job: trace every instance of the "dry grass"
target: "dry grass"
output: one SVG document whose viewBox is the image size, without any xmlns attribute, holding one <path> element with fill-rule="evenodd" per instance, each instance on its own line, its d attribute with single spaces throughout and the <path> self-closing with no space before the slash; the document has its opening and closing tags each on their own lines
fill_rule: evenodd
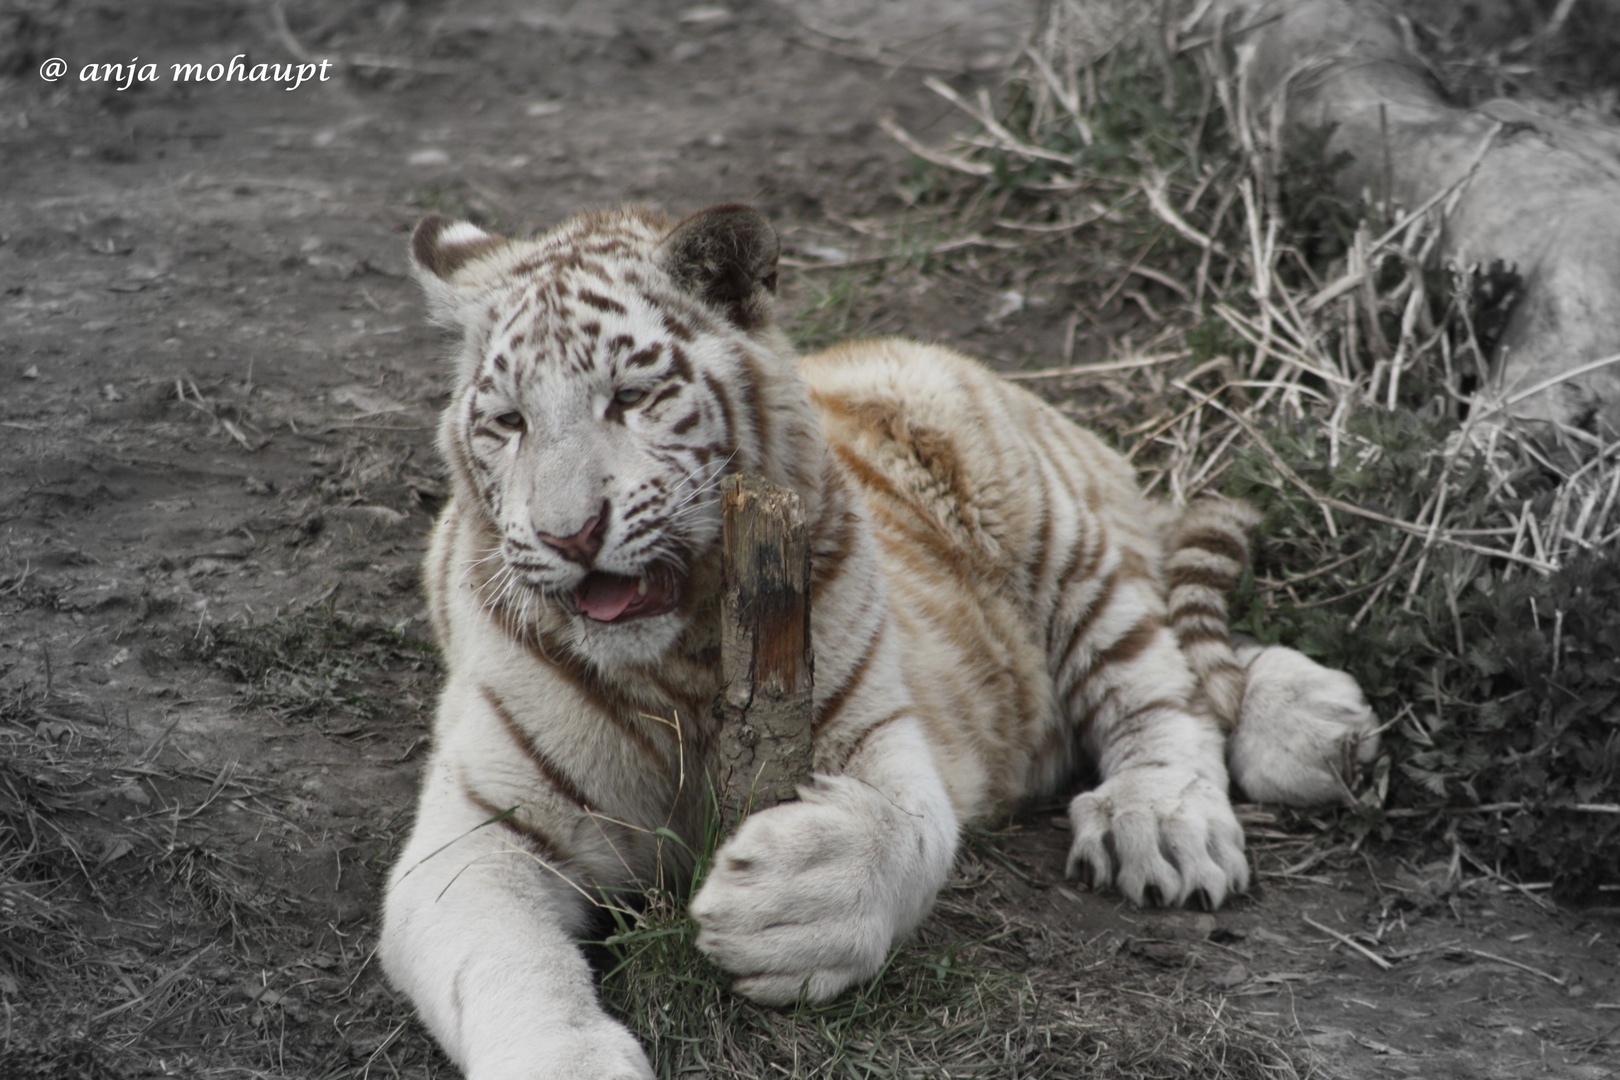
<svg viewBox="0 0 1620 1080">
<path fill-rule="evenodd" d="M 1580 853 L 1612 841 L 1620 824 L 1620 742 L 1605 711 L 1620 683 L 1603 614 L 1620 595 L 1612 554 L 1620 534 L 1620 442 L 1572 426 L 1526 428 L 1510 418 L 1513 405 L 1546 385 L 1504 390 L 1493 342 L 1520 287 L 1510 267 L 1441 265 L 1435 250 L 1449 207 L 1480 163 L 1488 138 L 1456 184 L 1412 208 L 1336 196 L 1328 133 L 1287 130 L 1282 100 L 1252 101 L 1233 29 L 1192 8 L 1050 0 L 1028 55 L 997 100 L 929 83 L 976 127 L 947 146 L 928 146 L 896 127 L 891 133 L 933 165 L 932 182 L 914 185 L 918 209 L 941 232 L 973 244 L 983 277 L 1065 293 L 1071 305 L 1064 359 L 1089 351 L 1096 358 L 1009 374 L 1037 385 L 1079 420 L 1115 436 L 1156 495 L 1179 501 L 1210 489 L 1250 498 L 1267 511 L 1255 581 L 1235 599 L 1234 624 L 1266 640 L 1288 643 L 1358 676 L 1390 724 L 1390 740 L 1346 826 L 1358 836 L 1443 834 L 1443 842 L 1572 893 L 1620 888 L 1614 870 Z M 1561 378 L 1620 360 L 1609 356 Z"/>
<path fill-rule="evenodd" d="M 1154 416 L 1120 432 L 1150 489 L 1179 501 L 1219 485 L 1237 453 L 1253 448 L 1281 466 L 1281 476 L 1325 509 L 1365 517 L 1416 537 L 1418 556 L 1437 545 L 1450 545 L 1546 573 L 1617 539 L 1620 475 L 1612 467 L 1620 445 L 1575 428 L 1526 432 L 1508 422 L 1508 410 L 1546 385 L 1503 393 L 1480 321 L 1497 315 L 1508 272 L 1499 267 L 1444 267 L 1433 255 L 1448 205 L 1471 177 L 1487 141 L 1462 179 L 1418 207 L 1356 206 L 1320 190 L 1334 163 L 1308 159 L 1321 148 L 1283 142 L 1282 103 L 1247 100 L 1244 63 L 1200 7 L 1180 21 L 1163 21 L 1158 6 L 1053 0 L 1025 64 L 1009 81 L 1002 120 L 986 93 L 971 102 L 935 78 L 928 84 L 980 127 L 951 146 L 931 149 L 892 125 L 895 136 L 936 166 L 978 179 L 942 209 L 987 246 L 1015 245 L 1019 259 L 1082 259 L 1084 243 L 1115 266 L 1116 296 L 1139 296 L 1137 330 L 1147 335 L 1116 359 L 1011 374 L 1065 391 L 1154 402 Z M 1370 448 L 1350 431 L 1350 419 L 1370 411 L 1396 412 L 1414 399 L 1461 426 L 1442 456 L 1433 500 L 1407 519 L 1325 497 L 1286 467 L 1262 433 L 1281 424 L 1324 424 L 1332 464 Z M 1448 507 L 1444 495 L 1456 470 L 1477 461 L 1491 469 L 1499 517 L 1482 525 L 1469 508 Z M 1550 512 L 1531 514 L 1513 484 L 1527 460 L 1555 473 L 1558 494 Z M 1131 90 L 1150 105 L 1122 124 L 1119 70 L 1140 67 Z M 1117 272 L 1137 232 L 1154 219 L 1162 226 L 1147 249 Z M 1616 361 L 1607 357 L 1564 374 L 1569 379 Z"/>
<path fill-rule="evenodd" d="M 1317 1067 L 1306 1053 L 1187 986 L 1192 969 L 1173 962 L 1168 972 L 1121 948 L 1126 943 L 1115 936 L 1090 939 L 1052 929 L 1011 912 L 995 881 L 1008 871 L 967 855 L 956 881 L 916 939 L 896 952 L 880 975 L 825 1005 L 764 1009 L 728 992 L 726 979 L 692 945 L 694 931 L 679 897 L 654 890 L 646 911 L 627 920 L 607 942 L 603 996 L 608 1007 L 627 1021 L 650 1049 L 659 1076 L 826 1078 L 1086 1078 L 1090 1080 L 1262 1080 L 1313 1076 Z"/>
<path fill-rule="evenodd" d="M 281 882 L 268 877 L 266 855 L 217 828 L 222 809 L 257 821 L 257 830 L 287 848 L 310 842 L 283 790 L 249 766 L 202 767 L 170 746 L 165 736 L 145 742 L 113 721 L 78 718 L 79 705 L 37 686 L 0 703 L 0 1073 L 9 1080 L 99 1080 L 149 1075 L 182 1075 L 214 1080 L 290 1075 L 331 1077 L 399 1075 L 393 1066 L 409 1064 L 431 1076 L 439 1059 L 421 1034 L 402 1030 L 400 1006 L 366 964 L 371 944 L 362 929 L 314 926 Z"/>
</svg>

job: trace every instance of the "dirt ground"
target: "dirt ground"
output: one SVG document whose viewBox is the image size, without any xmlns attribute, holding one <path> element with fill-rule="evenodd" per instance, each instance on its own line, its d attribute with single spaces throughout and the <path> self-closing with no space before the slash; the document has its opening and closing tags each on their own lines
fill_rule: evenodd
<svg viewBox="0 0 1620 1080">
<path fill-rule="evenodd" d="M 381 879 L 409 817 L 437 679 L 415 571 L 445 481 L 431 439 L 448 374 L 405 268 L 407 230 L 428 209 L 472 214 L 504 231 L 525 232 L 586 205 L 649 199 L 677 211 L 746 199 L 776 220 L 788 255 L 784 310 L 812 332 L 900 332 L 944 341 L 1010 367 L 1057 356 L 1066 332 L 1062 296 L 1030 293 L 1019 311 L 971 259 L 819 265 L 888 254 L 872 237 L 906 230 L 908 155 L 877 126 L 886 115 L 930 139 L 958 124 L 921 78 L 940 73 L 962 89 L 991 84 L 1016 54 L 1032 13 L 1023 2 L 827 0 L 721 5 L 581 0 L 287 4 L 185 0 L 0 2 L 0 736 L 11 804 L 37 810 L 0 822 L 0 1074 L 21 1077 L 432 1075 L 451 1073 L 369 962 Z M 1217 914 L 1143 913 L 1058 880 L 1066 837 L 1047 811 L 1025 813 L 988 855 L 965 856 L 961 887 L 1002 901 L 1025 931 L 1114 941 L 1119 961 L 1174 972 L 1220 1007 L 1243 1011 L 1317 1051 L 1324 1077 L 1594 1078 L 1620 1076 L 1620 910 L 1570 911 L 1408 842 L 1356 850 L 1302 818 L 1249 810 L 1260 878 L 1252 894 Z M 296 48 L 339 63 L 305 86 L 174 81 L 173 63 L 288 62 Z M 82 81 L 83 64 L 140 60 L 161 76 L 148 82 Z M 37 74 L 50 56 L 68 61 L 59 82 Z M 1081 335 L 1081 357 L 1107 347 Z"/>
</svg>

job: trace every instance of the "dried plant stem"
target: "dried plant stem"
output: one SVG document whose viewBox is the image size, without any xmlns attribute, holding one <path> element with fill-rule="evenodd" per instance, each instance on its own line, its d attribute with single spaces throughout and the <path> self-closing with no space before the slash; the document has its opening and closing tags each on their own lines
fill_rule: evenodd
<svg viewBox="0 0 1620 1080">
<path fill-rule="evenodd" d="M 1309 926 L 1327 935 L 1366 958 L 1382 970 L 1387 971 L 1393 970 L 1394 966 L 1386 959 L 1357 942 L 1350 937 L 1319 922 L 1304 914 L 1301 919 Z"/>
</svg>

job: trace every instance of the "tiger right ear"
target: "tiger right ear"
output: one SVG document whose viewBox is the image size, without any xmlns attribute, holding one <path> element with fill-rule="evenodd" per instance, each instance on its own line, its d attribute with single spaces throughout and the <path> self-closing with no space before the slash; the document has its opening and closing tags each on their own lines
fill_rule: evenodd
<svg viewBox="0 0 1620 1080">
<path fill-rule="evenodd" d="M 731 321 L 743 330 L 753 330 L 771 320 L 771 296 L 776 291 L 779 238 L 767 218 L 749 206 L 729 203 L 702 211 L 682 221 L 661 241 L 659 259 L 678 285 L 726 312 Z"/>
<path fill-rule="evenodd" d="M 470 222 L 453 220 L 440 214 L 429 214 L 414 229 L 410 244 L 412 260 L 420 278 L 431 276 L 448 283 L 461 267 L 501 248 L 509 242 L 506 238 L 487 233 Z"/>
</svg>

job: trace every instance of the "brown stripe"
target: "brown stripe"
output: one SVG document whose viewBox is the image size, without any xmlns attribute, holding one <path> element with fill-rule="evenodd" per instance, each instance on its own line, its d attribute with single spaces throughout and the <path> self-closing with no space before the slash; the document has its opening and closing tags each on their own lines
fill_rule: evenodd
<svg viewBox="0 0 1620 1080">
<path fill-rule="evenodd" d="M 946 433 L 908 423 L 904 428 L 897 426 L 896 440 L 909 448 L 923 467 L 950 491 L 959 518 L 965 508 L 973 504 L 973 492 L 954 442 Z M 966 528 L 969 524 L 964 520 L 963 524 Z"/>
<path fill-rule="evenodd" d="M 1242 537 L 1233 533 L 1204 527 L 1177 538 L 1176 548 L 1196 548 L 1228 559 L 1242 566 L 1248 563 L 1248 553 L 1247 546 Z"/>
<path fill-rule="evenodd" d="M 905 501 L 887 477 L 845 445 L 837 444 L 833 448 L 836 455 L 857 481 L 873 491 L 890 497 L 899 501 Z"/>
<path fill-rule="evenodd" d="M 489 578 L 486 574 L 482 580 L 476 582 L 480 602 L 492 611 L 497 626 L 527 651 L 537 661 L 566 679 L 589 704 L 659 767 L 667 767 L 668 761 L 640 727 L 626 715 L 630 711 L 625 702 L 607 686 L 575 655 L 557 641 L 542 639 L 536 626 L 521 623 L 510 607 L 487 594 Z"/>
<path fill-rule="evenodd" d="M 1204 671 L 1200 673 L 1201 681 L 1207 681 L 1212 677 L 1218 675 L 1233 675 L 1246 680 L 1247 671 L 1228 657 L 1221 657 L 1210 663 Z"/>
<path fill-rule="evenodd" d="M 1109 537 L 1099 527 L 1088 552 L 1088 537 L 1082 523 L 1077 522 L 1076 534 L 1066 548 L 1063 560 L 1053 580 L 1053 589 L 1059 594 L 1053 605 L 1054 613 L 1061 605 L 1063 595 L 1072 580 L 1088 581 L 1092 579 L 1107 549 Z M 1083 555 L 1086 560 L 1085 570 L 1075 573 Z M 1048 630 L 1049 646 L 1054 626 L 1049 625 Z"/>
<path fill-rule="evenodd" d="M 1115 589 L 1119 580 L 1117 572 L 1108 575 L 1103 581 L 1101 589 L 1085 613 L 1077 620 L 1068 637 L 1063 651 L 1057 654 L 1059 658 L 1059 666 L 1058 673 L 1060 677 L 1063 669 L 1069 664 L 1074 653 L 1081 643 L 1103 609 L 1112 602 Z"/>
<path fill-rule="evenodd" d="M 694 380 L 693 368 L 684 350 L 678 345 L 670 345 L 670 354 L 673 372 L 682 382 L 689 383 Z"/>
<path fill-rule="evenodd" d="M 744 377 L 742 385 L 743 397 L 753 425 L 756 444 L 763 457 L 766 447 L 770 446 L 772 437 L 770 419 L 765 408 L 762 395 L 763 374 L 757 362 L 750 353 L 739 349 L 734 354 L 744 368 Z"/>
<path fill-rule="evenodd" d="M 648 346 L 629 355 L 625 361 L 625 367 L 638 367 L 649 366 L 656 363 L 664 345 L 659 342 Z"/>
<path fill-rule="evenodd" d="M 566 651 L 561 643 L 534 640 L 532 644 L 526 641 L 532 654 L 548 663 L 554 670 L 567 677 L 581 695 L 585 698 L 647 757 L 660 766 L 668 764 L 664 756 L 637 724 L 626 716 L 623 702 L 605 686 L 581 661 Z"/>
<path fill-rule="evenodd" d="M 1183 651 L 1210 641 L 1220 641 L 1230 644 L 1232 638 L 1226 631 L 1226 623 L 1216 626 L 1176 626 L 1176 643 L 1180 645 Z"/>
<path fill-rule="evenodd" d="M 818 733 L 835 720 L 842 710 L 851 694 L 859 687 L 884 636 L 887 624 L 886 619 L 879 622 L 876 629 L 868 640 L 863 654 L 837 691 L 828 698 L 812 724 L 812 734 Z"/>
<path fill-rule="evenodd" d="M 659 391 L 645 407 L 649 411 L 655 408 L 666 400 L 683 392 L 685 388 L 684 384 L 670 384 Z"/>
<path fill-rule="evenodd" d="M 1119 664 L 1128 664 L 1142 654 L 1153 642 L 1164 626 L 1158 615 L 1147 615 L 1100 655 L 1094 669 Z"/>
<path fill-rule="evenodd" d="M 813 605 L 820 602 L 822 594 L 841 576 L 847 562 L 853 552 L 859 517 L 853 510 L 846 509 L 836 517 L 835 531 L 830 539 L 830 547 L 817 546 L 813 554 L 811 600 Z"/>
<path fill-rule="evenodd" d="M 502 808 L 496 805 L 474 790 L 464 775 L 459 780 L 464 796 L 489 819 L 500 818 L 495 824 L 505 827 L 530 844 L 542 858 L 559 865 L 571 861 L 572 857 L 565 848 L 533 823 L 523 820 L 519 815 L 521 807 Z"/>
<path fill-rule="evenodd" d="M 1150 712 L 1166 710 L 1186 711 L 1186 704 L 1176 700 L 1163 698 L 1153 700 L 1137 706 L 1122 714 L 1116 719 L 1110 729 L 1108 737 L 1111 742 L 1125 735 L 1134 734 L 1143 730 L 1142 719 Z"/>
<path fill-rule="evenodd" d="M 691 328 L 684 323 L 675 318 L 673 314 L 666 310 L 661 312 L 662 322 L 667 332 L 680 341 L 691 342 L 695 336 Z M 661 305 L 651 297 L 646 297 L 650 306 L 657 308 Z"/>
<path fill-rule="evenodd" d="M 964 581 L 970 581 L 975 569 L 971 553 L 950 537 L 930 515 L 918 511 L 912 500 L 895 488 L 888 478 L 847 446 L 840 444 L 833 447 L 836 456 L 857 482 L 861 483 L 874 493 L 888 496 L 890 502 L 867 501 L 869 509 L 884 518 L 890 527 L 912 544 L 931 553 L 937 561 Z M 904 547 L 896 544 L 881 528 L 877 530 L 880 540 L 889 541 L 890 550 L 916 565 Z M 918 528 L 912 521 L 920 522 L 925 528 Z M 893 503 L 905 511 L 904 517 Z"/>
<path fill-rule="evenodd" d="M 1082 531 L 1068 546 L 1057 574 L 1053 580 L 1052 621 L 1048 622 L 1047 635 L 1049 651 L 1053 644 L 1053 635 L 1058 629 L 1056 618 L 1073 581 L 1086 582 L 1092 580 L 1103 555 L 1103 538 L 1099 537 L 1096 549 L 1087 556 L 1089 565 L 1084 573 L 1076 575 L 1075 570 L 1084 551 L 1086 537 Z M 1066 657 L 1073 646 L 1076 637 L 1071 633 L 1068 645 L 1057 656 Z M 1111 586 L 1105 579 L 1105 588 L 1111 591 Z M 1108 579 L 1117 576 L 1111 572 Z"/>
<path fill-rule="evenodd" d="M 1052 500 L 1044 469 L 1038 467 L 1035 472 L 1039 487 L 1040 525 L 1036 535 L 1036 545 L 1028 564 L 1031 569 L 1030 587 L 1032 595 L 1038 590 L 1044 578 L 1050 553 L 1049 549 L 1053 536 L 1054 526 Z M 1060 583 L 1054 578 L 1054 584 Z"/>
<path fill-rule="evenodd" d="M 910 715 L 913 710 L 908 706 L 890 713 L 867 727 L 853 743 L 844 758 L 846 766 L 860 751 L 864 746 L 868 738 L 877 730 L 897 720 Z"/>
<path fill-rule="evenodd" d="M 1201 600 L 1192 600 L 1178 603 L 1172 595 L 1170 602 L 1171 620 L 1172 624 L 1180 624 L 1183 620 L 1206 619 L 1224 624 L 1227 620 L 1227 612 L 1224 605 L 1217 607 Z"/>
<path fill-rule="evenodd" d="M 479 687 L 480 694 L 496 715 L 510 736 L 526 754 L 545 780 L 560 794 L 582 810 L 588 809 L 588 801 L 573 779 L 531 739 L 495 691 L 482 683 Z"/>
<path fill-rule="evenodd" d="M 627 310 L 624 305 L 615 300 L 588 289 L 581 289 L 577 297 L 583 302 L 601 311 L 619 314 L 625 314 Z"/>
<path fill-rule="evenodd" d="M 918 580 L 941 584 L 953 589 L 958 587 L 967 588 L 989 576 L 981 566 L 976 566 L 969 552 L 935 532 L 912 528 L 897 519 L 882 506 L 877 506 L 877 513 L 890 521 L 890 528 L 877 530 L 877 539 L 889 556 L 901 560 Z M 950 580 L 940 582 L 941 575 Z"/>
<path fill-rule="evenodd" d="M 881 443 L 895 441 L 906 443 L 899 412 L 894 405 L 885 402 L 866 400 L 854 400 L 842 395 L 816 395 L 814 401 L 826 410 L 847 419 Z"/>
<path fill-rule="evenodd" d="M 1189 585 L 1206 587 L 1222 593 L 1230 592 L 1236 584 L 1237 578 L 1233 573 L 1220 571 L 1206 567 L 1173 567 L 1168 570 L 1169 588 L 1172 590 Z"/>
<path fill-rule="evenodd" d="M 729 445 L 736 446 L 734 415 L 729 395 L 723 385 L 708 371 L 704 371 L 702 377 L 705 385 L 713 396 L 721 411 L 724 428 L 723 441 Z"/>
</svg>

